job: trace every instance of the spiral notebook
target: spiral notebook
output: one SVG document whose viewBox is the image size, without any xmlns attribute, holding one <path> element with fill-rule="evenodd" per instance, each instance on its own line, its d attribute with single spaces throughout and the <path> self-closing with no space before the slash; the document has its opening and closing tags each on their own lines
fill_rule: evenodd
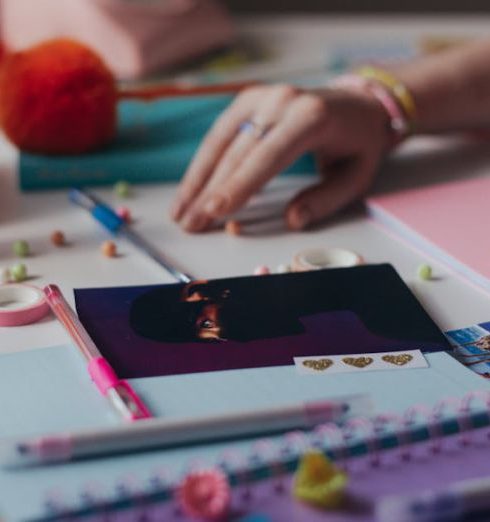
<svg viewBox="0 0 490 522">
<path fill-rule="evenodd" d="M 441 491 L 453 482 L 489 476 L 490 460 L 490 442 L 489 437 L 490 411 L 486 409 L 470 410 L 473 402 L 489 403 L 490 392 L 468 394 L 461 399 L 442 400 L 432 410 L 421 405 L 409 408 L 401 416 L 379 415 L 373 419 L 353 419 L 341 428 L 333 424 L 322 425 L 310 433 L 289 433 L 278 439 L 259 441 L 246 453 L 224 453 L 216 464 L 226 473 L 233 488 L 230 512 L 226 520 L 239 522 L 312 522 L 326 520 L 330 522 L 396 522 L 375 516 L 382 501 L 391 496 L 417 495 L 429 491 Z M 183 513 L 176 494 L 178 484 L 169 482 L 163 473 L 152 473 L 140 482 L 122 476 L 115 486 L 115 497 L 107 498 L 93 485 L 81 490 L 78 501 L 69 507 L 61 496 L 46 496 L 46 513 L 35 522 L 52 522 L 66 520 L 143 521 L 148 522 L 197 520 L 188 517 Z M 349 474 L 349 484 L 344 505 L 327 513 L 294 499 L 292 495 L 292 474 L 305 451 L 310 448 L 323 452 Z M 188 470 L 199 469 L 199 463 L 189 461 Z M 454 415 L 448 417 L 447 409 Z"/>
</svg>

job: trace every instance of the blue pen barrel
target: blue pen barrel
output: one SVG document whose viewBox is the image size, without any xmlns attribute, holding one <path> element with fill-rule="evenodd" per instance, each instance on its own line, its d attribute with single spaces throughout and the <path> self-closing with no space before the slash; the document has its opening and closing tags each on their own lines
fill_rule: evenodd
<svg viewBox="0 0 490 522">
<path fill-rule="evenodd" d="M 117 215 L 114 211 L 105 205 L 99 204 L 91 210 L 92 215 L 113 234 L 117 234 L 118 230 L 125 224 L 124 220 Z"/>
<path fill-rule="evenodd" d="M 81 189 L 74 188 L 69 191 L 69 200 L 88 211 L 101 224 L 114 235 L 121 233 L 131 242 L 147 254 L 153 259 L 167 270 L 173 277 L 182 282 L 187 283 L 192 280 L 191 276 L 182 272 L 178 269 L 168 260 L 164 254 L 154 247 L 137 233 L 129 227 L 123 219 L 117 215 L 115 211 L 95 196 Z"/>
</svg>

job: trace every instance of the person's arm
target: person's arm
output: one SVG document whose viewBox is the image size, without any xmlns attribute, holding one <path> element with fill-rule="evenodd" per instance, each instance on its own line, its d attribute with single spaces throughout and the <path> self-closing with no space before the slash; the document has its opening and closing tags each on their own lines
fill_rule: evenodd
<svg viewBox="0 0 490 522">
<path fill-rule="evenodd" d="M 324 219 L 362 195 L 371 185 L 381 160 L 389 148 L 389 118 L 385 109 L 373 95 L 360 89 L 326 89 L 304 90 L 285 85 L 252 87 L 242 93 L 222 115 L 206 137 L 183 180 L 172 210 L 173 218 L 187 230 L 193 232 L 204 230 L 216 219 L 236 211 L 269 180 L 305 152 L 312 151 L 317 154 L 322 178 L 321 182 L 299 194 L 288 206 L 285 218 L 290 229 L 302 229 Z M 481 129 L 490 126 L 490 41 L 481 41 L 398 66 L 393 71 L 409 90 L 415 101 L 417 112 L 414 133 L 440 133 Z"/>
<path fill-rule="evenodd" d="M 490 40 L 484 40 L 453 48 L 441 53 L 437 53 L 392 69 L 399 80 L 407 87 L 414 97 L 418 113 L 415 132 L 419 134 L 457 132 L 468 130 L 490 129 Z"/>
</svg>

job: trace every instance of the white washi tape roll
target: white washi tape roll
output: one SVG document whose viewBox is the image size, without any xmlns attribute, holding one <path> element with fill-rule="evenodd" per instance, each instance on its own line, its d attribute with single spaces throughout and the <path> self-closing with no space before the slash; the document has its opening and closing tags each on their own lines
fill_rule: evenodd
<svg viewBox="0 0 490 522">
<path fill-rule="evenodd" d="M 359 254 L 347 249 L 332 247 L 334 248 L 317 248 L 304 250 L 297 253 L 294 257 L 292 263 L 293 271 L 305 271 L 329 268 L 347 267 L 359 265 L 363 263 L 363 259 Z"/>
<path fill-rule="evenodd" d="M 49 311 L 49 306 L 41 289 L 34 286 L 23 284 L 5 284 L 0 286 L 0 326 L 19 326 L 36 322 L 46 316 Z"/>
</svg>

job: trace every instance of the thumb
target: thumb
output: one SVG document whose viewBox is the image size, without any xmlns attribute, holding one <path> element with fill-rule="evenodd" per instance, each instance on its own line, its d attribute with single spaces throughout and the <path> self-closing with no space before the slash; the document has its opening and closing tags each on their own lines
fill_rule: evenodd
<svg viewBox="0 0 490 522">
<path fill-rule="evenodd" d="M 343 163 L 341 167 L 331 170 L 325 174 L 325 179 L 321 182 L 306 189 L 294 197 L 286 209 L 286 220 L 288 228 L 292 230 L 301 230 L 329 217 L 356 199 L 368 189 L 374 169 L 371 163 L 359 158 L 354 158 L 347 163 Z"/>
</svg>

